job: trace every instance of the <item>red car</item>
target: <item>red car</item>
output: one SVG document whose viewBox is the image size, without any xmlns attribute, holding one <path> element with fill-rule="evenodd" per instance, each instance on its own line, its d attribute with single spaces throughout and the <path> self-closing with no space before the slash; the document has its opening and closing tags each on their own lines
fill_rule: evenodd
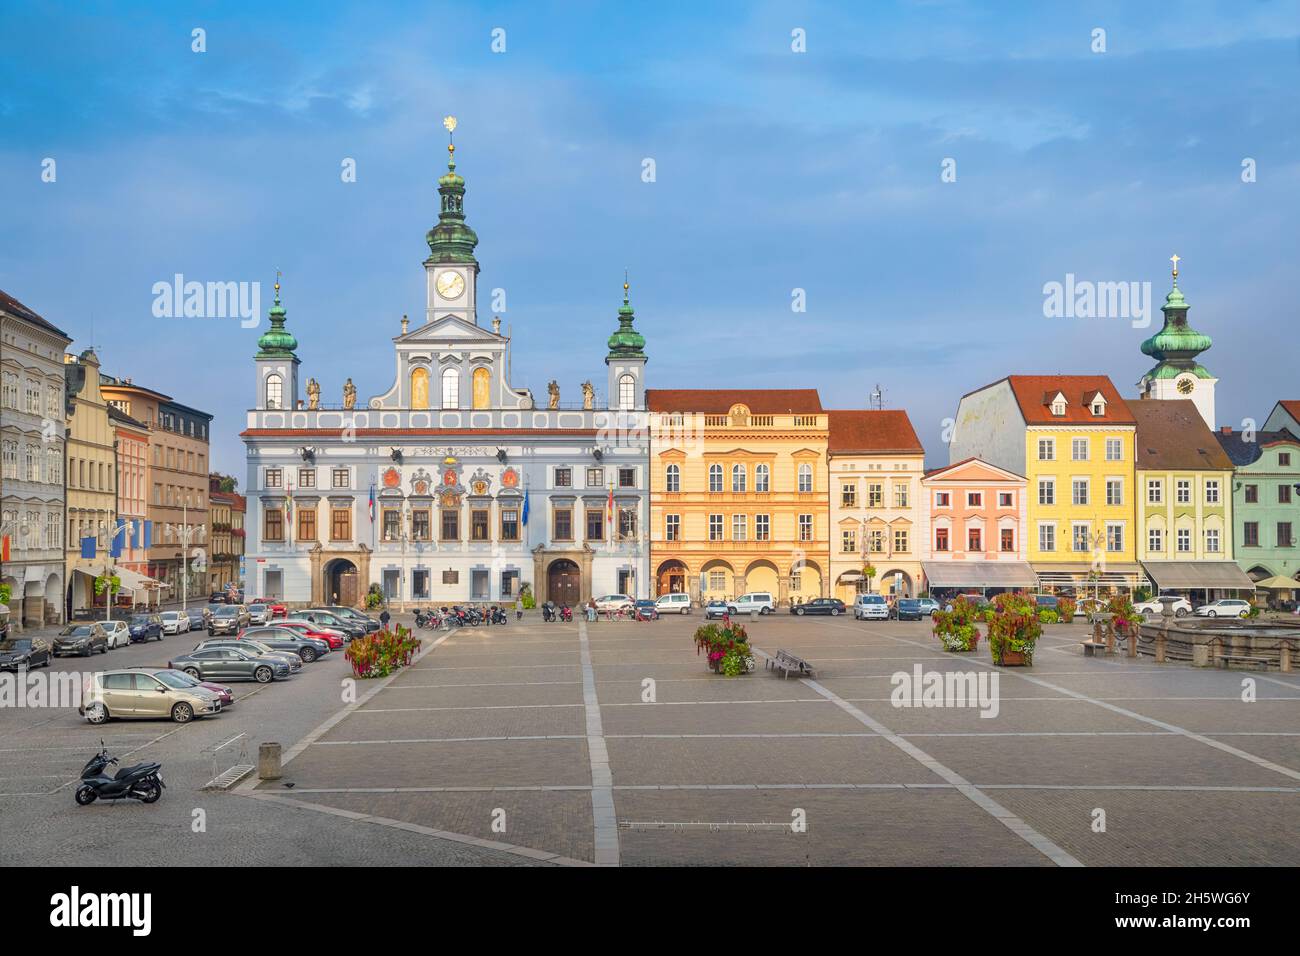
<svg viewBox="0 0 1300 956">
<path fill-rule="evenodd" d="M 255 604 L 265 604 L 268 608 L 268 622 L 277 618 L 282 618 L 287 616 L 287 609 L 284 604 L 266 600 L 263 598 L 258 598 L 253 601 L 248 603 Z"/>
<path fill-rule="evenodd" d="M 294 620 L 278 622 L 275 626 L 293 630 L 304 636 L 326 641 L 332 650 L 336 650 L 344 646 L 344 638 L 337 631 L 317 629 L 311 622 Z"/>
</svg>

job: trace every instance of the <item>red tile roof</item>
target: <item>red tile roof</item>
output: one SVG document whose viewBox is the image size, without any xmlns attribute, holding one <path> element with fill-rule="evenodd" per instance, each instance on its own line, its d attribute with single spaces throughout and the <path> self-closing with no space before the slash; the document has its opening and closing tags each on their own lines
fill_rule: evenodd
<svg viewBox="0 0 1300 956">
<path fill-rule="evenodd" d="M 1231 470 L 1233 464 L 1191 400 L 1147 400 L 1133 401 L 1128 407 L 1137 420 L 1136 441 L 1136 461 L 1138 469 L 1151 470 L 1205 469 Z"/>
<path fill-rule="evenodd" d="M 647 406 L 651 411 L 714 414 L 726 414 L 737 404 L 745 405 L 752 414 L 817 413 L 823 411 L 817 389 L 647 389 Z"/>
<path fill-rule="evenodd" d="M 844 455 L 858 453 L 907 453 L 924 454 L 924 450 L 905 411 L 899 410 L 829 410 L 829 433 L 828 450 L 830 455 Z"/>
<path fill-rule="evenodd" d="M 1011 375 L 1007 379 L 1025 420 L 1029 424 L 1135 424 L 1129 408 L 1109 378 L 1103 375 Z M 1065 416 L 1056 416 L 1051 413 L 1049 402 L 1059 391 L 1067 400 Z M 1106 410 L 1104 416 L 1094 416 L 1090 409 L 1091 400 L 1099 392 L 1106 400 Z"/>
<path fill-rule="evenodd" d="M 1290 416 L 1298 422 L 1300 422 L 1300 400 L 1283 400 L 1278 402 Z"/>
</svg>

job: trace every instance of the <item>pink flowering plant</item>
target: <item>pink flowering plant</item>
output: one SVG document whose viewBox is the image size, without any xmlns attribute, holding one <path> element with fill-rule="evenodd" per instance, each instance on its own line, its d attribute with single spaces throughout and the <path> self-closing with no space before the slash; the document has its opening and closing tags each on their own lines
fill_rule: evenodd
<svg viewBox="0 0 1300 956">
<path fill-rule="evenodd" d="M 980 619 L 980 612 L 976 605 L 959 596 L 953 603 L 951 611 L 936 610 L 932 616 L 934 634 L 940 641 L 946 651 L 955 652 L 972 651 L 976 649 L 980 635 L 976 622 Z"/>
<path fill-rule="evenodd" d="M 737 676 L 752 671 L 755 665 L 744 626 L 724 618 L 722 625 L 710 622 L 698 628 L 694 636 L 697 652 L 706 654 L 710 669 L 729 677 Z"/>
</svg>

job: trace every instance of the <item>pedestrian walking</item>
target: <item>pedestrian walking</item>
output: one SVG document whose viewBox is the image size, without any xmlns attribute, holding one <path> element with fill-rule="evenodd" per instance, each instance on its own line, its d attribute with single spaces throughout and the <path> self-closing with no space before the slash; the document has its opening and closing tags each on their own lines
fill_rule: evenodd
<svg viewBox="0 0 1300 956">
<path fill-rule="evenodd" d="M 522 620 L 522 611 L 523 609 L 521 596 L 516 596 L 514 604 L 514 609 L 517 621 Z"/>
<path fill-rule="evenodd" d="M 385 608 L 380 615 L 380 621 L 383 629 L 387 630 L 391 617 L 388 610 Z"/>
</svg>

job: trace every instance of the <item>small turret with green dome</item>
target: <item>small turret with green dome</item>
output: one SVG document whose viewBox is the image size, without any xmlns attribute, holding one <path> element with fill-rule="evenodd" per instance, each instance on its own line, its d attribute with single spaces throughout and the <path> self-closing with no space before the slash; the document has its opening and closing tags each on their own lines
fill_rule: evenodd
<svg viewBox="0 0 1300 956">
<path fill-rule="evenodd" d="M 1162 308 L 1165 319 L 1161 330 L 1141 344 L 1141 351 L 1159 362 L 1146 374 L 1145 379 L 1172 379 L 1184 374 L 1191 374 L 1203 379 L 1209 379 L 1213 376 L 1197 362 L 1197 357 L 1212 346 L 1211 338 L 1191 328 L 1186 318 L 1190 307 L 1178 286 L 1178 262 L 1180 258 L 1176 255 L 1170 258 L 1175 263 L 1172 274 L 1173 285 Z"/>
<path fill-rule="evenodd" d="M 274 302 L 268 313 L 270 327 L 258 340 L 259 351 L 255 357 L 259 359 L 276 358 L 296 358 L 295 353 L 298 343 L 296 339 L 285 327 L 286 311 L 281 303 L 280 294 L 279 271 L 274 286 Z"/>
<path fill-rule="evenodd" d="M 619 327 L 608 339 L 609 359 L 634 358 L 645 358 L 644 348 L 645 338 L 634 327 L 634 311 L 629 301 L 629 291 L 630 287 L 625 274 L 623 305 L 618 309 Z"/>
<path fill-rule="evenodd" d="M 474 252 L 478 242 L 478 237 L 465 221 L 464 206 L 465 180 L 455 172 L 454 151 L 454 141 L 448 144 L 448 171 L 438 179 L 441 200 L 438 224 L 428 231 L 426 238 L 431 253 L 426 262 L 476 263 Z M 456 120 L 449 115 L 443 120 L 450 136 L 455 134 Z"/>
</svg>

